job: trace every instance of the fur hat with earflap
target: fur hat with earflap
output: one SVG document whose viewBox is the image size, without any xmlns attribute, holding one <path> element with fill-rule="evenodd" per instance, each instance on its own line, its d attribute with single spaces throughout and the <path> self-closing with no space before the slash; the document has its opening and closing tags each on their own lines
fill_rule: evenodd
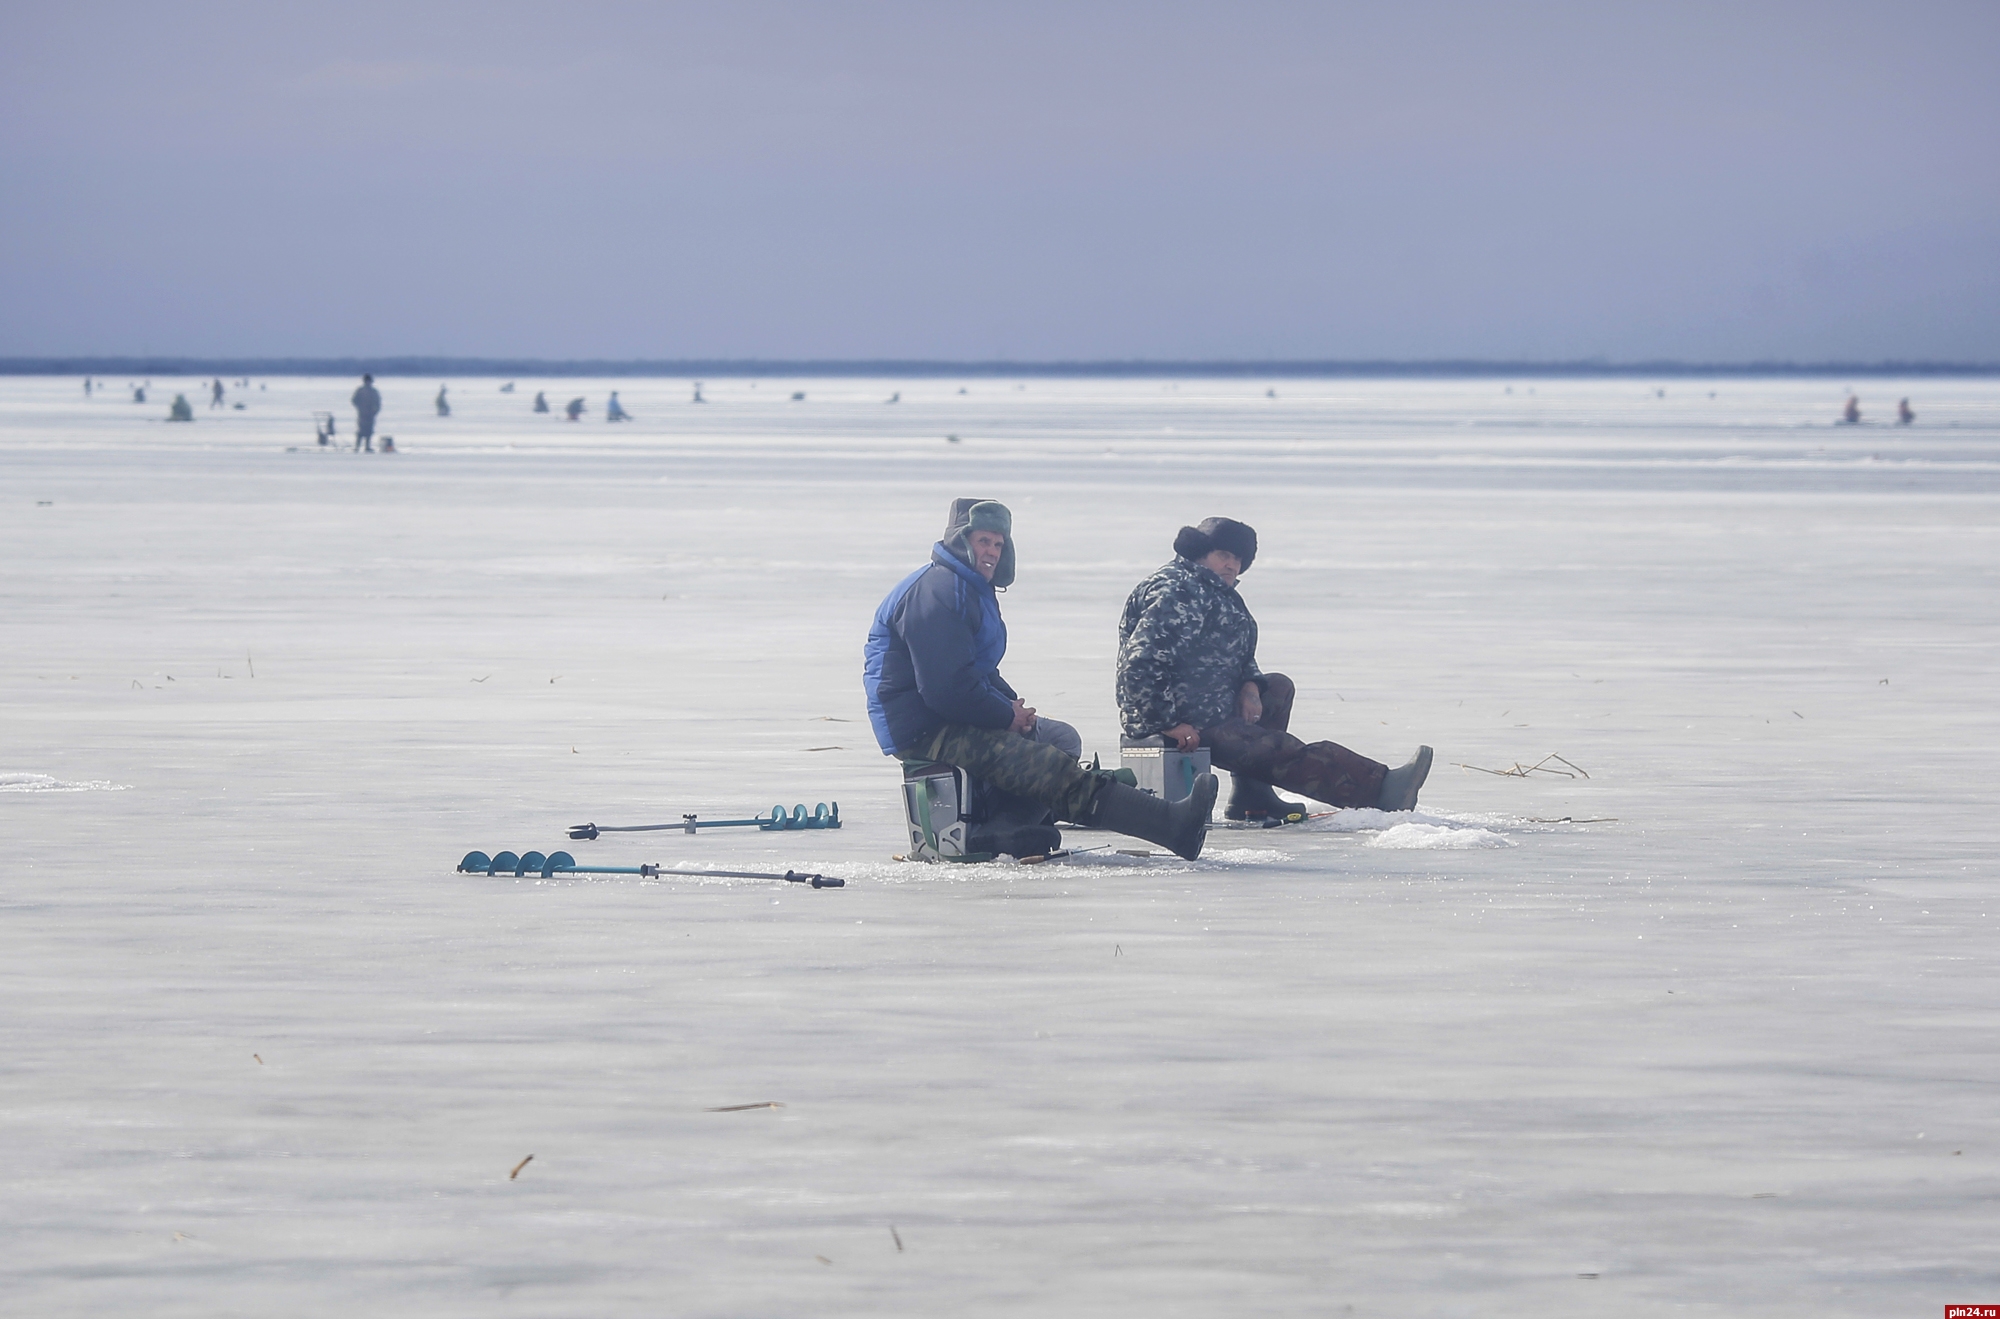
<svg viewBox="0 0 2000 1319">
<path fill-rule="evenodd" d="M 1194 526 L 1183 526 L 1174 541 L 1174 552 L 1181 557 L 1198 563 L 1214 550 L 1228 551 L 1238 558 L 1241 570 L 1248 570 L 1257 554 L 1257 538 L 1255 530 L 1246 524 L 1229 518 L 1211 517 Z"/>
<path fill-rule="evenodd" d="M 998 501 L 967 498 L 953 500 L 948 516 L 947 528 L 941 543 L 954 555 L 969 564 L 973 561 L 968 536 L 974 530 L 995 532 L 1007 538 L 992 581 L 996 591 L 1011 586 L 1015 576 L 1015 547 L 1011 529 L 1011 511 Z"/>
</svg>

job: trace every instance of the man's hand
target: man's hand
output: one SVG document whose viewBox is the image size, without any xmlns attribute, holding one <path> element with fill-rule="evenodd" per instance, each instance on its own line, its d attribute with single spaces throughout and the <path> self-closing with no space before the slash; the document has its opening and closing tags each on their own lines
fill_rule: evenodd
<svg viewBox="0 0 2000 1319">
<path fill-rule="evenodd" d="M 1021 699 L 1017 698 L 1012 701 L 1014 713 L 1009 732 L 1026 734 L 1036 724 L 1036 712 L 1034 708 L 1026 706 Z"/>
<path fill-rule="evenodd" d="M 1259 721 L 1263 712 L 1261 690 L 1255 682 L 1245 682 L 1241 688 L 1238 705 L 1240 716 L 1249 722 L 1254 723 Z"/>
<path fill-rule="evenodd" d="M 1163 735 L 1176 742 L 1182 751 L 1192 751 L 1200 746 L 1200 738 L 1198 732 L 1190 725 L 1182 723 L 1163 731 Z"/>
</svg>

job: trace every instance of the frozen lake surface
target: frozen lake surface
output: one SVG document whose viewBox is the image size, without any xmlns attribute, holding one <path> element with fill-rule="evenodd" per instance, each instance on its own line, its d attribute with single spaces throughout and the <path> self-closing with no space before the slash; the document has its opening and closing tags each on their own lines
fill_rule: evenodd
<svg viewBox="0 0 2000 1319">
<path fill-rule="evenodd" d="M 383 381 L 394 457 L 317 450 L 309 414 L 333 409 L 351 439 L 350 381 L 273 380 L 217 412 L 184 380 L 85 401 L 77 380 L 0 379 L 3 1045 L 7 1308 L 40 1315 L 1895 1315 L 2000 1299 L 2000 1014 L 1991 964 L 2000 915 L 2000 381 L 1860 381 L 1867 425 L 1833 426 L 1846 390 L 1825 381 L 1605 381 L 709 381 L 698 406 L 687 381 L 452 381 L 453 417 L 431 415 L 437 381 Z M 1006 598 L 1013 684 L 1115 761 L 1111 663 L 1118 606 L 1184 523 L 1222 513 L 1256 525 L 1263 548 L 1242 589 L 1262 627 L 1261 660 L 1300 684 L 1294 728 L 1396 763 L 1427 741 L 1438 762 L 1415 818 L 1352 812 L 1282 833 L 1216 832 L 1201 863 L 1097 853 L 1050 867 L 904 865 L 896 770 L 872 746 L 858 689 L 859 646 L 875 601 L 924 556 L 956 494 L 1013 506 L 1021 577 Z M 464 851 L 561 847 L 601 863 L 837 872 L 841 891 L 717 879 L 518 881 L 453 874 Z M 629 835 L 569 844 L 565 827 L 741 815 L 838 800 L 840 832 Z M 536 388 L 592 405 L 578 424 L 528 412 Z M 162 421 L 175 390 L 197 404 L 192 426 Z M 1909 394 L 1917 426 L 1877 426 Z M 611 387 L 638 420 L 601 421 Z"/>
</svg>

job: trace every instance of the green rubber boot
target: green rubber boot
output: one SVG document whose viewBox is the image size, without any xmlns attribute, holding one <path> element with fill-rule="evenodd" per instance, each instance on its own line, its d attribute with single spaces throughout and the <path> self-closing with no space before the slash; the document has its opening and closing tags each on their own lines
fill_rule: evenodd
<svg viewBox="0 0 2000 1319">
<path fill-rule="evenodd" d="M 1409 762 L 1388 772 L 1384 779 L 1377 808 L 1386 812 L 1414 810 L 1419 792 L 1431 768 L 1433 752 L 1430 746 L 1420 746 Z"/>
<path fill-rule="evenodd" d="M 1172 804 L 1117 781 L 1106 781 L 1094 799 L 1089 826 L 1130 835 L 1167 848 L 1188 861 L 1196 860 L 1201 854 L 1219 784 L 1212 772 L 1196 776 L 1190 796 Z"/>
</svg>

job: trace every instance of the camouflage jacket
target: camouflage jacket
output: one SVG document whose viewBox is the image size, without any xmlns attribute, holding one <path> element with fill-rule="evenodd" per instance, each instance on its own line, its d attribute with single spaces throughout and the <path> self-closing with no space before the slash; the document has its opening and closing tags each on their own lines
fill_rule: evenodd
<svg viewBox="0 0 2000 1319">
<path fill-rule="evenodd" d="M 1141 582 L 1129 596 L 1120 621 L 1116 689 L 1122 729 L 1129 736 L 1152 735 L 1184 722 L 1199 730 L 1237 714 L 1237 697 L 1244 682 L 1262 680 L 1255 658 L 1258 626 L 1237 592 L 1205 566 L 1178 557 Z"/>
</svg>

